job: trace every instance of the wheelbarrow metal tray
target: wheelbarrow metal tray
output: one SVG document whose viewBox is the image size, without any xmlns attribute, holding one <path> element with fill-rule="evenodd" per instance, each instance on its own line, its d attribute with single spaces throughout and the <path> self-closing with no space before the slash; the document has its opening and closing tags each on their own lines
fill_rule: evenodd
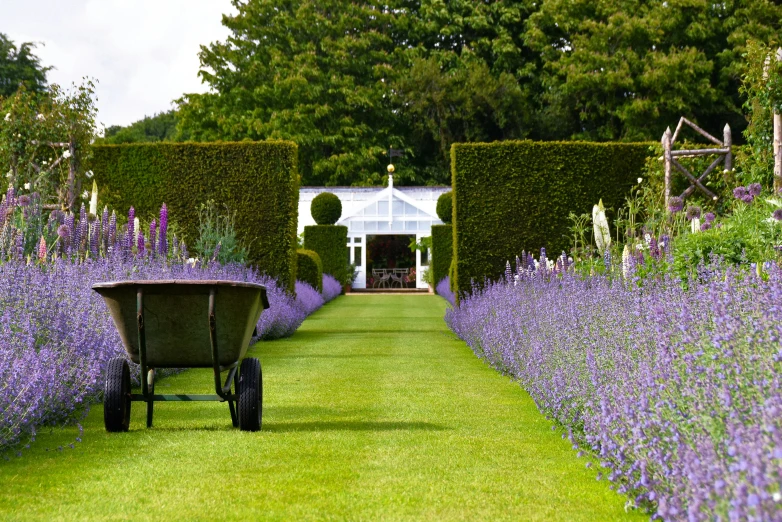
<svg viewBox="0 0 782 522">
<path fill-rule="evenodd" d="M 133 362 L 140 363 L 138 303 L 139 291 L 143 292 L 143 319 L 146 341 L 146 366 L 154 368 L 177 367 L 213 367 L 209 312 L 210 293 L 214 290 L 214 320 L 220 365 L 226 367 L 236 364 L 246 353 L 254 329 L 263 310 L 269 307 L 265 287 L 261 284 L 219 280 L 140 280 L 98 283 L 91 287 L 104 298 L 124 346 Z"/>
</svg>

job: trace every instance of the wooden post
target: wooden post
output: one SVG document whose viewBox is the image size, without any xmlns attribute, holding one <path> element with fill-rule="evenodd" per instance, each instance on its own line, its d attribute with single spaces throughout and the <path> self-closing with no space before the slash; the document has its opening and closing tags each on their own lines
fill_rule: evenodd
<svg viewBox="0 0 782 522">
<path fill-rule="evenodd" d="M 782 189 L 782 114 L 776 112 L 773 116 L 773 121 L 774 137 L 773 141 L 774 161 L 774 191 L 776 192 Z M 777 49 L 776 57 L 777 61 L 782 61 L 782 47 Z"/>
<path fill-rule="evenodd" d="M 733 159 L 732 152 L 732 133 L 729 124 L 726 124 L 723 130 L 723 147 L 729 149 L 725 156 L 724 168 L 729 171 L 732 169 L 732 163 Z"/>
<path fill-rule="evenodd" d="M 668 127 L 663 135 L 661 142 L 663 149 L 665 196 L 664 207 L 666 212 L 668 211 L 670 198 L 671 184 L 671 168 L 672 164 L 671 145 L 671 139 L 672 133 L 670 127 Z"/>
</svg>

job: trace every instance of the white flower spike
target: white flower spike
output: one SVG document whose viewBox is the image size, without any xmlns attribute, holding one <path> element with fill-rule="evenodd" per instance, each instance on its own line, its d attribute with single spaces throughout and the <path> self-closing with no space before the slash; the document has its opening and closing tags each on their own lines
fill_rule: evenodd
<svg viewBox="0 0 782 522">
<path fill-rule="evenodd" d="M 701 225 L 700 220 L 698 217 L 694 217 L 691 222 L 691 231 L 692 233 L 696 233 L 700 232 Z"/>
<path fill-rule="evenodd" d="M 601 255 L 611 246 L 611 240 L 610 231 L 605 214 L 605 210 L 601 199 L 597 205 L 594 204 L 592 216 L 595 240 L 598 250 Z"/>
<path fill-rule="evenodd" d="M 4 120 L 7 122 L 11 120 L 11 116 L 10 112 L 6 114 Z"/>
<path fill-rule="evenodd" d="M 90 208 L 89 213 L 97 216 L 98 198 L 98 192 L 97 185 L 95 181 L 93 183 L 92 192 L 90 202 Z"/>
</svg>

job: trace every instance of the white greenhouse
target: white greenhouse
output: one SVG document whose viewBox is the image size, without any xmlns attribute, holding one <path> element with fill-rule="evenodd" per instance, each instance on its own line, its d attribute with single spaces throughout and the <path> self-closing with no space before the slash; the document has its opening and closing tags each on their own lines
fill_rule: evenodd
<svg viewBox="0 0 782 522">
<path fill-rule="evenodd" d="M 436 213 L 436 204 L 440 195 L 449 191 L 451 187 L 394 187 L 392 178 L 388 187 L 301 187 L 300 192 L 298 218 L 298 234 L 303 233 L 304 227 L 316 224 L 310 213 L 311 202 L 315 196 L 323 192 L 330 192 L 338 196 L 342 204 L 342 215 L 337 224 L 348 227 L 348 243 L 346 247 L 346 260 L 356 266 L 357 277 L 353 285 L 356 289 L 404 286 L 424 289 L 428 286 L 422 279 L 422 274 L 429 264 L 429 253 L 410 249 L 408 245 L 414 238 L 417 242 L 423 237 L 431 236 L 431 225 L 442 224 Z"/>
</svg>

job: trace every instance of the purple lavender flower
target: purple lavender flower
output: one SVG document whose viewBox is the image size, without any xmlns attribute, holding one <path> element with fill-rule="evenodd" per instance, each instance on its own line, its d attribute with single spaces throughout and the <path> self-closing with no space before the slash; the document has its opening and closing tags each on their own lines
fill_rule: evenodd
<svg viewBox="0 0 782 522">
<path fill-rule="evenodd" d="M 143 256 L 143 255 L 145 251 L 145 240 L 144 233 L 141 231 L 138 232 L 137 243 L 137 252 L 139 256 Z"/>
<path fill-rule="evenodd" d="M 126 237 L 127 245 L 126 245 L 128 252 L 132 251 L 134 243 L 135 237 L 134 223 L 135 217 L 135 210 L 133 206 L 129 207 L 128 218 L 127 233 Z"/>
<path fill-rule="evenodd" d="M 100 224 L 97 219 L 90 224 L 90 239 L 89 237 L 90 254 L 93 259 L 96 259 L 99 255 L 99 236 Z"/>
<path fill-rule="evenodd" d="M 108 239 L 107 237 L 108 246 L 115 246 L 117 237 L 117 221 L 116 214 L 113 210 L 109 222 Z"/>
<path fill-rule="evenodd" d="M 748 193 L 752 196 L 756 197 L 760 195 L 762 191 L 762 187 L 761 184 L 757 183 L 751 183 L 747 188 Z"/>
<path fill-rule="evenodd" d="M 686 218 L 688 221 L 692 221 L 692 219 L 696 218 L 700 218 L 701 214 L 701 208 L 698 206 L 688 206 L 686 213 Z"/>
<path fill-rule="evenodd" d="M 167 206 L 164 202 L 160 211 L 159 243 L 159 250 L 160 254 L 165 255 L 168 253 L 167 230 L 168 216 Z"/>
<path fill-rule="evenodd" d="M 157 253 L 156 244 L 156 220 L 153 218 L 150 224 L 150 230 L 149 234 L 150 244 L 150 255 L 153 255 Z"/>
<path fill-rule="evenodd" d="M 683 209 L 684 205 L 684 200 L 679 197 L 670 197 L 668 206 L 671 213 L 678 213 Z"/>
</svg>

